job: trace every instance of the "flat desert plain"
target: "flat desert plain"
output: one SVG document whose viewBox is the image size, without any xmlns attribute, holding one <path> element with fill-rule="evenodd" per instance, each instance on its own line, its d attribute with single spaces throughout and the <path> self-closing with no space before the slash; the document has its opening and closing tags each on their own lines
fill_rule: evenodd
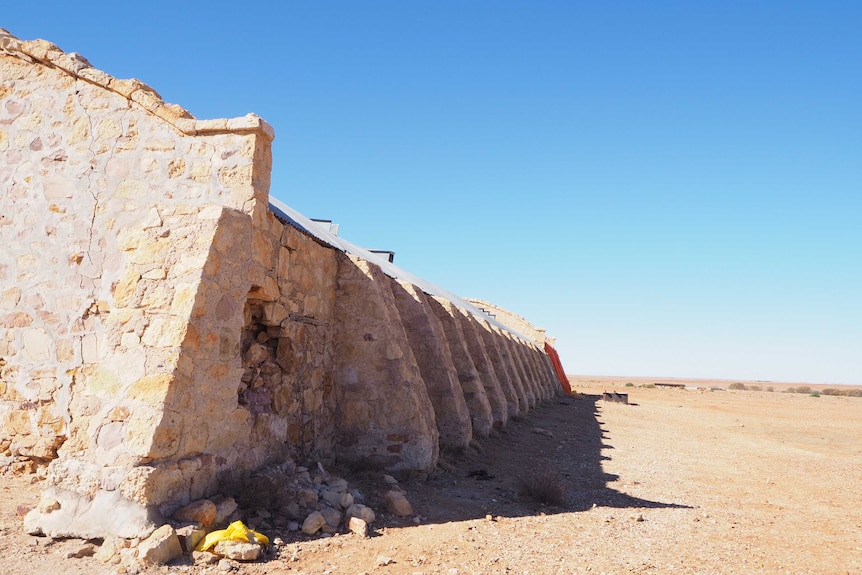
<svg viewBox="0 0 862 575">
<path fill-rule="evenodd" d="M 387 514 L 380 500 L 385 486 L 380 472 L 363 471 L 347 477 L 379 512 L 372 538 L 341 534 L 326 538 L 306 538 L 296 533 L 268 533 L 285 540 L 262 561 L 250 564 L 228 563 L 206 566 L 184 559 L 174 565 L 142 569 L 141 573 L 246 573 L 254 575 L 343 574 L 630 574 L 862 574 L 862 398 L 759 391 L 715 391 L 637 387 L 653 380 L 571 376 L 578 398 L 561 397 L 543 404 L 462 453 L 443 453 L 441 469 L 430 476 L 399 477 L 416 517 L 400 518 Z M 94 557 L 66 558 L 82 544 L 78 541 L 47 541 L 22 534 L 16 504 L 34 504 L 38 486 L 23 478 L 5 478 L 0 500 L 0 573 L 60 573 L 71 575 L 127 572 L 122 566 L 103 563 Z M 604 390 L 629 393 L 629 404 L 606 402 L 599 398 Z M 535 500 L 538 492 L 562 496 L 554 505 Z M 730 382 L 688 382 L 695 387 L 727 387 Z"/>
</svg>

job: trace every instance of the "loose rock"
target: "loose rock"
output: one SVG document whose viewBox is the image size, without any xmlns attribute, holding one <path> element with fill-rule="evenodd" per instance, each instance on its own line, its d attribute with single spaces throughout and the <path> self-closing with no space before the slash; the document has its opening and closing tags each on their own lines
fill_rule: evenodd
<svg viewBox="0 0 862 575">
<path fill-rule="evenodd" d="M 413 515 L 413 507 L 401 491 L 390 490 L 385 494 L 385 498 L 389 511 L 398 516 L 405 517 Z"/>
<path fill-rule="evenodd" d="M 207 499 L 203 499 L 191 503 L 181 508 L 175 512 L 173 516 L 176 521 L 183 522 L 196 523 L 202 526 L 207 527 L 214 523 L 218 514 L 218 508 L 213 502 Z"/>
<path fill-rule="evenodd" d="M 350 531 L 362 537 L 368 537 L 368 525 L 363 519 L 356 517 L 350 517 L 348 523 L 348 527 Z"/>
<path fill-rule="evenodd" d="M 216 525 L 221 525 L 227 523 L 231 515 L 237 510 L 238 506 L 235 500 L 231 497 L 227 497 L 219 501 L 215 502 L 217 510 L 216 517 L 213 524 Z"/>
<path fill-rule="evenodd" d="M 306 535 L 313 535 L 326 525 L 326 520 L 320 512 L 314 511 L 304 520 L 302 527 L 302 532 Z"/>
<path fill-rule="evenodd" d="M 66 555 L 67 558 L 78 558 L 89 557 L 94 555 L 96 551 L 95 546 L 91 544 L 86 543 L 70 551 Z"/>
<path fill-rule="evenodd" d="M 381 555 L 376 558 L 376 565 L 379 566 L 386 566 L 391 564 L 395 562 L 392 558 L 385 556 Z"/>
<path fill-rule="evenodd" d="M 212 565 L 218 563 L 220 558 L 216 555 L 207 551 L 193 551 L 191 555 L 193 560 L 197 564 L 208 565 Z"/>
<path fill-rule="evenodd" d="M 361 504 L 354 504 L 347 508 L 345 513 L 348 518 L 353 517 L 357 517 L 364 520 L 366 523 L 370 524 L 374 522 L 376 518 L 374 511 L 370 508 Z"/>
<path fill-rule="evenodd" d="M 148 564 L 164 564 L 182 555 L 182 549 L 177 535 L 173 527 L 169 525 L 163 525 L 157 529 L 146 539 L 139 544 L 138 549 L 138 555 L 141 561 Z"/>
<path fill-rule="evenodd" d="M 342 513 L 335 509 L 329 508 L 325 508 L 319 511 L 324 518 L 327 524 L 331 527 L 337 527 L 340 525 L 342 518 Z"/>
<path fill-rule="evenodd" d="M 229 559 L 240 561 L 253 561 L 257 560 L 261 553 L 262 549 L 261 545 L 254 543 L 249 543 L 241 541 L 236 541 L 228 540 L 226 541 L 219 541 L 214 548 L 214 552 Z"/>
</svg>

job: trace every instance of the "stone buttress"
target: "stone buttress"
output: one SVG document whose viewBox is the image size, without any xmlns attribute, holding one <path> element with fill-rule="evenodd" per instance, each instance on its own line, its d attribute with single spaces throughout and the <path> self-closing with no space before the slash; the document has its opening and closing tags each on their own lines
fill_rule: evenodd
<svg viewBox="0 0 862 575">
<path fill-rule="evenodd" d="M 343 252 L 272 212 L 269 195 L 273 129 L 255 115 L 226 120 L 198 120 L 136 80 L 118 80 L 44 40 L 21 41 L 0 29 L 0 269 L 0 467 L 22 472 L 47 465 L 46 504 L 27 515 L 28 528 L 54 536 L 142 537 L 182 504 L 216 493 L 222 480 L 286 458 L 365 463 L 391 469 L 431 470 L 442 447 L 457 450 L 560 391 L 550 361 L 541 350 L 545 334 L 511 313 L 522 329 L 501 324 L 386 274 L 376 262 Z"/>
</svg>

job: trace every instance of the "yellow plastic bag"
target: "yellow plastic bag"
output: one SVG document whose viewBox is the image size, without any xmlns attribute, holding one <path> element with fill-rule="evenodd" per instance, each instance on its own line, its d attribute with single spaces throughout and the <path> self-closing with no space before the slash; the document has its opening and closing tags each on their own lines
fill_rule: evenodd
<svg viewBox="0 0 862 575">
<path fill-rule="evenodd" d="M 240 521 L 235 521 L 229 525 L 226 529 L 210 532 L 195 548 L 196 551 L 205 551 L 209 550 L 221 541 L 240 541 L 254 543 L 258 543 L 265 546 L 269 544 L 269 539 L 261 533 L 249 529 Z"/>
</svg>

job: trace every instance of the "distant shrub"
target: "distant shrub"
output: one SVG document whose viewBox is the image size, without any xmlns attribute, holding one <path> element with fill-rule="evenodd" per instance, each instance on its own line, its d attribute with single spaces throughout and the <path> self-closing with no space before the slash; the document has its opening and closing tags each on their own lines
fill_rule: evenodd
<svg viewBox="0 0 862 575">
<path fill-rule="evenodd" d="M 820 393 L 816 391 L 809 394 L 811 395 L 809 396 L 814 397 L 820 397 Z"/>
<path fill-rule="evenodd" d="M 784 392 L 787 393 L 796 393 L 796 388 L 792 387 L 788 387 Z"/>
<path fill-rule="evenodd" d="M 625 385 L 625 387 L 634 387 L 634 384 L 630 382 L 627 382 Z"/>
<path fill-rule="evenodd" d="M 561 476 L 552 470 L 547 468 L 542 468 L 523 477 L 519 482 L 518 486 L 519 492 L 522 496 L 542 504 L 556 506 L 564 506 L 566 503 L 566 492 L 564 480 Z"/>
<path fill-rule="evenodd" d="M 802 386 L 798 388 L 796 388 L 796 393 L 806 394 L 810 394 L 812 391 L 810 387 L 808 386 Z"/>
<path fill-rule="evenodd" d="M 825 388 L 819 392 L 823 395 L 841 396 L 848 397 L 862 397 L 862 389 L 850 388 L 852 389 Z"/>
<path fill-rule="evenodd" d="M 644 388 L 651 389 L 655 388 L 655 385 L 653 384 L 646 384 L 641 386 Z"/>
<path fill-rule="evenodd" d="M 762 386 L 756 385 L 750 385 L 748 389 L 752 391 L 761 391 L 763 390 Z"/>
<path fill-rule="evenodd" d="M 766 389 L 767 392 L 774 392 L 774 387 L 772 386 L 768 386 Z"/>
<path fill-rule="evenodd" d="M 744 390 L 748 389 L 747 386 L 742 383 L 736 382 L 729 385 L 729 389 L 734 390 Z"/>
</svg>

